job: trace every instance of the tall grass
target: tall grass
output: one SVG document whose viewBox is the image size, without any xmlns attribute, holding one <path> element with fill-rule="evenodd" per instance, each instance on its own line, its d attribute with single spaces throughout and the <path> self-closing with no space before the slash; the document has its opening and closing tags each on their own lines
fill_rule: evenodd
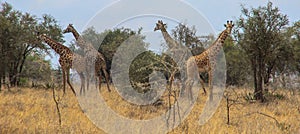
<svg viewBox="0 0 300 134">
<path fill-rule="evenodd" d="M 230 99 L 235 101 L 231 101 L 230 113 L 230 123 L 227 124 L 227 106 L 226 98 L 222 100 L 217 110 L 211 119 L 205 125 L 198 125 L 198 119 L 207 97 L 200 93 L 196 104 L 193 108 L 188 117 L 176 128 L 168 133 L 300 133 L 300 93 L 291 95 L 289 91 L 285 90 L 279 90 L 270 95 L 272 99 L 266 103 L 262 103 L 249 101 L 251 90 L 243 89 L 236 89 L 234 90 L 226 90 L 226 93 L 231 94 Z M 69 91 L 60 102 L 60 106 L 62 121 L 61 127 L 59 124 L 58 115 L 56 110 L 56 106 L 53 100 L 51 90 L 22 88 L 23 89 L 13 89 L 10 92 L 5 90 L 0 92 L 0 133 L 106 133 L 95 126 L 85 115 L 79 105 L 76 97 Z M 127 102 L 119 96 L 116 91 L 108 92 L 102 86 L 101 93 L 108 106 L 121 115 L 133 119 L 143 120 L 152 118 L 165 112 L 168 108 L 166 102 L 161 105 L 138 106 Z M 56 91 L 60 97 L 63 91 Z"/>
</svg>

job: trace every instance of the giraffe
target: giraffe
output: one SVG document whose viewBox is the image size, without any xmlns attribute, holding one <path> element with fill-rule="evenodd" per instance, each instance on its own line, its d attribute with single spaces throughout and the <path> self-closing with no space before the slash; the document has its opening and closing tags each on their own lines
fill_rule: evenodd
<svg viewBox="0 0 300 134">
<path fill-rule="evenodd" d="M 200 54 L 198 55 L 193 56 L 188 59 L 186 63 L 187 67 L 187 73 L 188 79 L 187 79 L 185 84 L 190 87 L 187 88 L 188 91 L 189 89 L 189 95 L 192 99 L 192 94 L 191 87 L 193 82 L 192 77 L 195 73 L 192 67 L 194 65 L 194 61 L 195 62 L 199 73 L 206 72 L 208 72 L 209 78 L 209 83 L 210 95 L 209 99 L 212 100 L 213 100 L 212 89 L 212 85 L 213 73 L 215 68 L 216 62 L 216 55 L 217 55 L 224 44 L 225 40 L 231 32 L 232 29 L 234 25 L 231 20 L 226 22 L 228 23 L 223 25 L 227 28 L 225 30 L 221 32 L 221 33 L 216 40 L 210 47 Z M 206 90 L 205 90 L 203 78 L 200 77 L 200 82 L 205 93 L 206 93 Z"/>
<path fill-rule="evenodd" d="M 180 48 L 181 46 L 178 42 L 173 39 L 167 31 L 166 28 L 166 24 L 164 24 L 162 20 L 158 20 L 157 24 L 156 22 L 156 28 L 155 26 L 154 31 L 160 30 L 168 47 L 173 54 L 174 57 L 176 57 L 176 60 L 185 60 L 182 58 L 185 58 L 185 52 Z M 179 70 L 176 67 L 175 69 L 171 74 L 170 79 L 169 81 L 171 85 L 173 81 L 174 80 L 176 79 L 174 78 L 176 73 L 178 73 Z M 164 55 L 163 59 L 164 62 L 165 60 L 164 58 L 166 58 Z M 183 63 L 179 61 L 179 62 L 177 61 L 177 63 Z"/>
<path fill-rule="evenodd" d="M 72 33 L 76 40 L 78 44 L 83 50 L 86 55 L 88 62 L 87 64 L 94 63 L 95 63 L 95 68 L 94 66 L 95 71 L 95 75 L 98 76 L 99 84 L 99 91 L 101 87 L 101 81 L 102 79 L 101 70 L 104 74 L 107 86 L 109 92 L 111 91 L 109 85 L 109 76 L 107 70 L 106 61 L 103 54 L 99 52 L 95 49 L 91 43 L 86 42 L 83 38 L 77 31 L 73 26 L 72 24 L 69 24 L 65 30 L 63 30 L 63 33 Z"/>
<path fill-rule="evenodd" d="M 63 75 L 63 91 L 65 95 L 65 93 L 66 81 L 70 87 L 75 96 L 76 95 L 75 91 L 73 87 L 70 82 L 70 76 L 69 78 L 70 70 L 72 68 L 74 68 L 76 70 L 80 77 L 81 83 L 81 87 L 80 91 L 81 93 L 83 89 L 84 90 L 85 83 L 84 81 L 85 79 L 83 74 L 85 70 L 85 69 L 82 65 L 84 61 L 84 58 L 81 56 L 77 54 L 75 54 L 67 47 L 58 42 L 55 41 L 49 37 L 44 34 L 37 32 L 37 38 L 41 40 L 48 44 L 60 57 L 59 58 L 59 62 L 61 66 Z"/>
<path fill-rule="evenodd" d="M 166 29 L 166 24 L 164 24 L 162 20 L 158 20 L 157 24 L 156 22 L 156 28 L 155 26 L 154 31 L 161 30 L 161 32 L 169 48 L 169 49 L 173 49 L 179 46 L 179 45 L 169 34 Z"/>
</svg>

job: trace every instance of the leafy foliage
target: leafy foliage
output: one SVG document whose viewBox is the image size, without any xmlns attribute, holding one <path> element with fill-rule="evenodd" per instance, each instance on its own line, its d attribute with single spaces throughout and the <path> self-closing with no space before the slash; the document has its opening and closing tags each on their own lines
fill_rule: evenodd
<svg viewBox="0 0 300 134">
<path fill-rule="evenodd" d="M 250 71 L 250 70 L 249 66 L 244 66 L 247 65 L 249 63 L 247 58 L 246 57 L 244 52 L 240 47 L 240 46 L 232 41 L 233 39 L 230 37 L 228 37 L 225 42 L 223 47 L 224 49 L 226 60 L 226 68 L 227 72 L 226 79 L 226 84 L 229 85 L 243 86 L 247 84 L 247 81 L 249 81 Z"/>
<path fill-rule="evenodd" d="M 55 19 L 49 15 L 44 15 L 42 19 L 28 13 L 23 13 L 19 11 L 13 9 L 11 5 L 7 3 L 2 3 L 0 10 L 0 52 L 1 50 L 0 60 L 2 63 L 0 66 L 0 82 L 8 83 L 13 86 L 19 85 L 20 80 L 21 76 L 26 76 L 22 73 L 25 67 L 25 62 L 28 56 L 33 53 L 39 53 L 48 52 L 48 47 L 44 44 L 38 41 L 36 37 L 36 30 L 47 34 L 58 41 L 62 41 L 59 27 Z"/>
<path fill-rule="evenodd" d="M 176 28 L 172 30 L 172 34 L 176 40 L 191 50 L 192 54 L 195 55 L 199 54 L 204 51 L 205 48 L 203 47 L 207 47 L 211 42 L 212 44 L 213 39 L 213 35 L 199 37 L 196 35 L 197 31 L 195 27 L 195 26 L 188 27 L 186 24 L 179 23 L 178 26 L 174 27 Z"/>
<path fill-rule="evenodd" d="M 24 68 L 22 73 L 22 77 L 26 78 L 32 82 L 32 87 L 35 87 L 39 85 L 38 83 L 43 83 L 47 85 L 48 84 L 51 82 L 51 74 L 50 60 L 45 60 L 45 56 L 44 56 L 37 54 L 32 54 L 28 56 L 27 59 L 24 64 Z"/>
<path fill-rule="evenodd" d="M 255 92 L 254 90 L 255 99 L 259 100 L 264 101 L 263 92 L 264 94 L 264 89 L 263 85 L 268 83 L 272 72 L 274 72 L 275 68 L 286 68 L 283 66 L 288 66 L 289 59 L 292 55 L 291 51 L 291 46 L 284 37 L 284 31 L 288 23 L 287 15 L 280 13 L 278 7 L 273 7 L 272 2 L 268 2 L 267 6 L 263 7 L 253 8 L 250 10 L 242 6 L 242 14 L 237 23 L 238 27 L 237 34 L 238 42 L 242 49 L 245 53 L 251 64 L 251 68 L 253 73 Z"/>
</svg>

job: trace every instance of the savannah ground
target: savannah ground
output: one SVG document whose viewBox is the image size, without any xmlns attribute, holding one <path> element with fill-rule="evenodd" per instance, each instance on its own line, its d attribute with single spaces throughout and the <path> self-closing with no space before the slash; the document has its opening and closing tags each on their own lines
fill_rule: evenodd
<svg viewBox="0 0 300 134">
<path fill-rule="evenodd" d="M 251 97 L 252 90 L 242 89 L 226 89 L 224 96 L 229 96 L 229 125 L 227 116 L 227 100 L 223 98 L 217 110 L 209 121 L 203 125 L 198 125 L 198 119 L 207 97 L 200 93 L 196 104 L 187 118 L 176 128 L 168 133 L 300 133 L 300 91 L 293 92 L 286 90 L 279 90 L 273 91 L 269 96 L 269 101 L 265 103 L 255 102 L 248 99 Z M 67 94 L 59 101 L 59 105 L 61 114 L 61 125 L 60 125 L 55 103 L 52 94 L 52 89 L 47 89 L 12 88 L 10 92 L 5 89 L 0 92 L 0 133 L 106 133 L 95 126 L 85 115 L 78 104 L 77 98 L 68 90 Z M 134 119 L 147 119 L 163 113 L 167 109 L 166 102 L 158 106 L 151 105 L 142 107 L 131 104 L 123 100 L 114 89 L 110 93 L 102 87 L 101 93 L 106 102 L 113 110 L 126 117 Z M 62 91 L 56 90 L 58 96 L 62 95 Z"/>
</svg>

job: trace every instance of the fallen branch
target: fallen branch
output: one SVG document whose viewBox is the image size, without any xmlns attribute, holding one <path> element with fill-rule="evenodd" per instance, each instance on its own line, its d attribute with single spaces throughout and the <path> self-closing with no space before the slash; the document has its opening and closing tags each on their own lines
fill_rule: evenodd
<svg viewBox="0 0 300 134">
<path fill-rule="evenodd" d="M 61 112 L 60 111 L 58 101 L 60 101 L 56 99 L 55 94 L 55 89 L 53 88 L 52 87 L 53 91 L 52 89 L 53 93 L 53 99 L 56 105 L 56 107 L 59 119 L 59 124 L 61 127 Z"/>
<path fill-rule="evenodd" d="M 277 126 L 278 125 L 279 127 L 280 124 L 278 120 L 274 117 L 271 116 L 264 113 L 258 112 L 252 112 L 254 113 L 249 113 L 243 116 L 249 116 L 253 114 L 259 114 L 270 118 L 274 120 L 275 120 Z"/>
</svg>

